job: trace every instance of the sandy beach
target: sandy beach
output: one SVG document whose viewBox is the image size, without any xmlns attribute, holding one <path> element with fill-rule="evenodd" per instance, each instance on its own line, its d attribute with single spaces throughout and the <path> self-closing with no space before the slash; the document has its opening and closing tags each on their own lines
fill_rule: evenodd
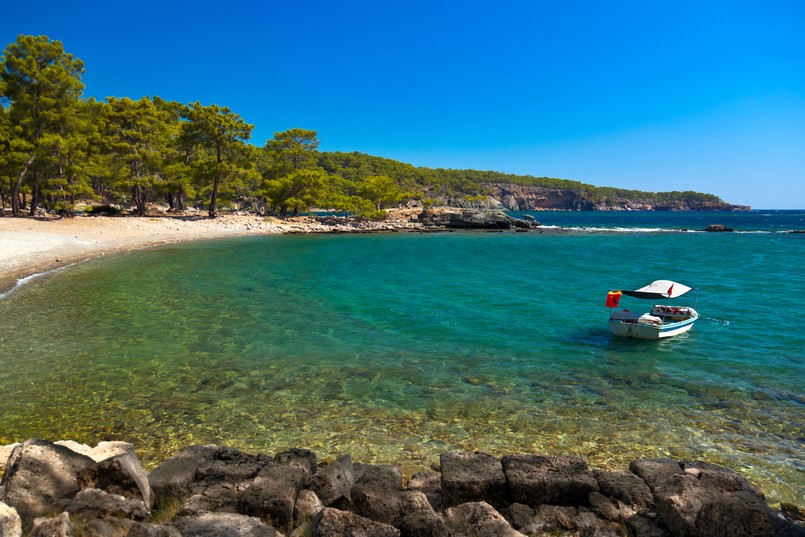
<svg viewBox="0 0 805 537">
<path fill-rule="evenodd" d="M 390 222 L 376 223 L 365 222 L 361 228 L 347 221 L 340 223 L 328 222 L 304 217 L 278 219 L 269 217 L 232 215 L 215 218 L 155 216 L 149 217 L 107 217 L 103 216 L 64 218 L 0 218 L 0 292 L 5 292 L 14 286 L 19 279 L 36 273 L 54 269 L 91 257 L 175 242 L 254 234 L 378 231 L 406 228 L 408 223 L 397 219 Z"/>
</svg>

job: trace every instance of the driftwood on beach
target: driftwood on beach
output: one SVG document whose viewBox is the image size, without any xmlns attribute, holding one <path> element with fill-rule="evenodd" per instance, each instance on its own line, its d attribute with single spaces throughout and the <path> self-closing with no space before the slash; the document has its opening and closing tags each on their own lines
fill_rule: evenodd
<svg viewBox="0 0 805 537">
<path fill-rule="evenodd" d="M 0 536 L 36 535 L 247 536 L 521 536 L 525 535 L 580 536 L 804 536 L 805 529 L 767 506 L 761 491 L 734 471 L 706 462 L 665 459 L 636 460 L 626 469 L 611 471 L 591 468 L 577 456 L 509 455 L 500 459 L 478 452 L 443 452 L 439 472 L 419 472 L 405 482 L 399 466 L 354 463 L 348 454 L 322 465 L 312 451 L 294 448 L 271 457 L 213 445 L 187 447 L 146 474 L 129 443 L 105 441 L 94 448 L 77 444 L 30 440 L 13 447 L 0 486 Z"/>
</svg>

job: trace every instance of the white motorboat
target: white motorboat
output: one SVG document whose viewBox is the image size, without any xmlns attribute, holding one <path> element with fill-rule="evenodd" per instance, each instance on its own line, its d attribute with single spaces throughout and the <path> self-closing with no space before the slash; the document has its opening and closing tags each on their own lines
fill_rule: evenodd
<svg viewBox="0 0 805 537">
<path fill-rule="evenodd" d="M 674 281 L 666 280 L 657 280 L 646 286 L 636 290 L 627 290 L 609 291 L 607 298 L 606 306 L 610 308 L 609 326 L 612 333 L 618 336 L 642 339 L 659 339 L 675 336 L 689 331 L 699 316 L 694 303 L 694 307 L 684 306 L 671 306 L 668 301 L 685 295 L 694 289 Z M 651 304 L 648 313 L 633 312 L 627 309 L 618 309 L 621 294 L 635 298 L 650 300 Z M 661 301 L 665 303 L 655 303 Z"/>
</svg>

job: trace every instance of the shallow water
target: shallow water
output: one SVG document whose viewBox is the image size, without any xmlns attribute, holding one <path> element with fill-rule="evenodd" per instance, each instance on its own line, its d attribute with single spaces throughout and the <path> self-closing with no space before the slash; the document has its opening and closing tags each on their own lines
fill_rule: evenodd
<svg viewBox="0 0 805 537">
<path fill-rule="evenodd" d="M 311 448 L 324 458 L 350 452 L 357 461 L 403 462 L 408 472 L 436 464 L 441 451 L 472 448 L 495 454 L 526 452 L 577 454 L 597 466 L 623 467 L 637 457 L 702 458 L 734 468 L 762 486 L 769 500 L 805 504 L 805 394 L 804 337 L 798 313 L 805 284 L 805 236 L 797 234 L 558 233 L 531 232 L 252 237 L 182 244 L 89 261 L 31 281 L 0 301 L 0 444 L 32 437 L 132 441 L 143 460 L 153 464 L 186 444 L 212 442 L 268 453 L 294 446 Z M 663 342 L 614 339 L 608 332 L 604 299 L 608 289 L 639 287 L 662 277 L 700 288 L 697 307 L 703 317 L 690 333 Z M 641 307 L 640 301 L 624 298 L 621 305 Z"/>
</svg>

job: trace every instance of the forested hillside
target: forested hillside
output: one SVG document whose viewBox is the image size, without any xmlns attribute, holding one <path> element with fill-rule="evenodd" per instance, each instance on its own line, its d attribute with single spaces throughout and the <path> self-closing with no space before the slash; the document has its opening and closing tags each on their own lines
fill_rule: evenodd
<svg viewBox="0 0 805 537">
<path fill-rule="evenodd" d="M 223 207 L 267 213 L 295 214 L 315 207 L 381 217 L 382 209 L 405 203 L 494 207 L 514 210 L 643 208 L 648 209 L 731 208 L 714 195 L 691 192 L 650 193 L 593 186 L 574 181 L 471 170 L 428 169 L 365 154 L 320 152 L 316 130 L 295 129 L 279 132 L 260 147 L 250 143 L 253 126 L 227 107 L 168 101 L 153 96 L 135 100 L 110 96 L 103 101 L 83 97 L 84 62 L 65 51 L 62 43 L 43 36 L 20 36 L 6 47 L 0 65 L 0 214 L 32 215 L 41 210 L 72 215 L 80 203 L 108 212 L 120 207 L 145 216 L 150 205 L 162 203 L 177 212 L 194 206 L 213 216 Z"/>
</svg>

